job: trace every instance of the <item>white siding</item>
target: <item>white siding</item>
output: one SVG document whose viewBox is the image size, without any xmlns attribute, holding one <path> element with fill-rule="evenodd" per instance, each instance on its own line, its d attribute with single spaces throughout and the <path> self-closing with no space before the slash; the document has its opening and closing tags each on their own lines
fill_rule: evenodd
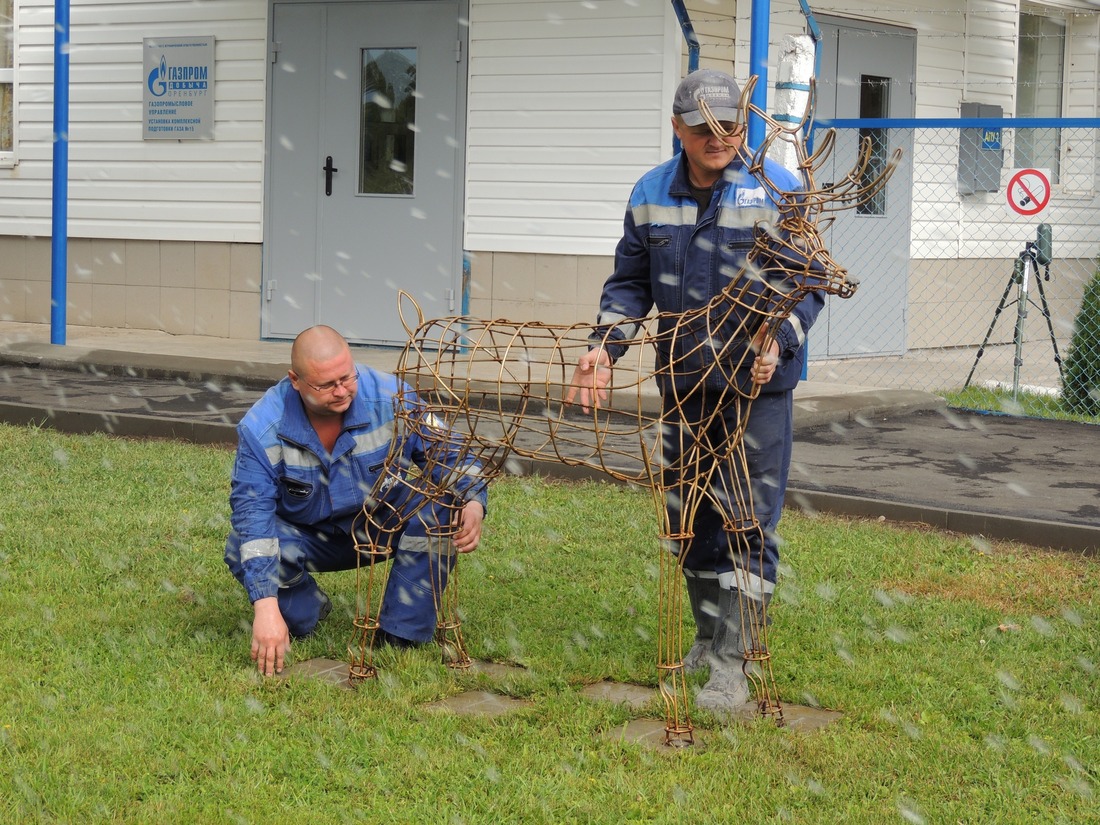
<svg viewBox="0 0 1100 825">
<path fill-rule="evenodd" d="M 262 210 L 267 14 L 266 0 L 71 0 L 69 232 L 72 237 L 255 242 L 262 240 Z M 19 5 L 19 55 L 18 166 L 0 170 L 0 234 L 42 235 L 50 232 L 52 163 L 54 6 L 44 0 L 23 0 Z M 215 136 L 212 142 L 142 140 L 143 40 L 146 36 L 211 35 L 215 37 Z"/>
<path fill-rule="evenodd" d="M 634 181 L 645 171 L 669 155 L 671 96 L 678 74 L 680 33 L 668 0 L 549 2 L 538 0 L 472 0 L 470 34 L 465 246 L 472 251 L 610 255 L 621 232 L 625 204 Z"/>
<path fill-rule="evenodd" d="M 735 35 L 738 30 L 737 26 L 734 3 L 716 3 L 711 0 L 684 0 L 694 30 L 700 42 L 699 67 L 718 69 L 731 74 L 735 74 Z M 688 62 L 686 42 L 684 48 L 684 56 L 681 74 L 687 74 Z"/>
</svg>

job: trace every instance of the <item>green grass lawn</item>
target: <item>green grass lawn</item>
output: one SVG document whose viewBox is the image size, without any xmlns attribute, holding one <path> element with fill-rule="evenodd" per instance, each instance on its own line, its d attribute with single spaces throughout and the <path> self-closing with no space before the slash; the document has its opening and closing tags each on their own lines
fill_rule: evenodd
<svg viewBox="0 0 1100 825">
<path fill-rule="evenodd" d="M 972 386 L 967 388 L 947 391 L 942 393 L 948 405 L 956 408 L 991 412 L 1024 417 L 1071 421 L 1095 424 L 1100 424 L 1100 417 L 1088 415 L 1083 412 L 1075 412 L 1065 407 L 1060 396 L 1042 394 L 1021 390 L 1014 394 L 1011 389 L 992 389 Z"/>
<path fill-rule="evenodd" d="M 1100 564 L 1094 559 L 875 523 L 785 515 L 785 558 L 770 630 L 775 673 L 783 700 L 841 710 L 840 722 L 806 734 L 764 723 L 724 727 L 698 713 L 693 718 L 709 734 L 697 748 L 669 752 L 604 736 L 633 718 L 627 708 L 580 697 L 581 686 L 607 678 L 655 686 L 657 553 L 650 499 L 640 490 L 509 478 L 494 485 L 484 545 L 459 568 L 465 635 L 472 656 L 523 665 L 525 672 L 503 682 L 444 669 L 434 648 L 381 656 L 381 677 L 349 692 L 309 679 L 261 680 L 248 658 L 250 607 L 221 560 L 228 519 L 229 450 L 0 427 L 6 482 L 0 489 L 0 823 L 94 822 L 737 823 L 743 822 L 1072 823 L 1100 822 Z M 294 644 L 293 658 L 345 657 L 354 609 L 354 572 L 320 577 L 336 608 L 314 638 Z M 498 718 L 459 717 L 424 705 L 471 688 L 492 689 L 530 702 L 526 709 Z"/>
</svg>

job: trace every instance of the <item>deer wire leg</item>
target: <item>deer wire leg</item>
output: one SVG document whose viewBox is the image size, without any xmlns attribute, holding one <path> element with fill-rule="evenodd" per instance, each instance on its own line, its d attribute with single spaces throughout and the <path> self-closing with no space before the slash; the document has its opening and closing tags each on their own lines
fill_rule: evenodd
<svg viewBox="0 0 1100 825">
<path fill-rule="evenodd" d="M 389 558 L 388 549 L 381 548 L 373 541 L 363 545 L 357 544 L 358 557 L 356 573 L 356 615 L 353 621 L 353 635 L 348 647 L 350 664 L 349 679 L 353 684 L 377 677 L 377 669 L 373 661 L 373 651 L 379 625 L 378 618 L 381 612 L 382 600 L 388 583 L 389 565 L 384 562 Z"/>
<path fill-rule="evenodd" d="M 768 638 L 769 621 L 767 614 L 769 598 L 757 599 L 749 595 L 753 588 L 744 568 L 736 565 L 752 555 L 748 550 L 750 534 L 762 548 L 763 530 L 754 519 L 753 523 L 740 526 L 731 538 L 731 545 L 740 548 L 740 559 L 735 559 L 735 577 L 744 661 L 742 667 L 760 716 L 772 719 L 779 727 L 785 724 L 782 706 L 775 681 Z"/>
<path fill-rule="evenodd" d="M 682 553 L 678 552 L 680 547 L 690 541 L 690 535 L 665 535 L 660 538 L 661 553 L 658 605 L 658 690 L 665 707 L 665 733 L 664 744 L 679 747 L 694 745 L 693 725 L 690 719 L 688 695 L 683 663 Z"/>
<path fill-rule="evenodd" d="M 785 724 L 782 707 L 775 682 L 768 640 L 767 602 L 746 604 L 752 600 L 743 591 L 739 591 L 739 607 L 741 611 L 744 644 L 745 672 L 751 686 L 761 717 L 773 719 L 779 727 Z"/>
<path fill-rule="evenodd" d="M 451 539 L 456 530 L 452 523 L 428 529 L 428 535 L 433 547 L 432 592 L 437 614 L 435 641 L 440 646 L 442 664 L 455 669 L 465 669 L 471 666 L 471 659 L 467 652 L 462 634 L 459 607 L 459 585 L 457 573 L 458 554 L 454 551 Z"/>
</svg>

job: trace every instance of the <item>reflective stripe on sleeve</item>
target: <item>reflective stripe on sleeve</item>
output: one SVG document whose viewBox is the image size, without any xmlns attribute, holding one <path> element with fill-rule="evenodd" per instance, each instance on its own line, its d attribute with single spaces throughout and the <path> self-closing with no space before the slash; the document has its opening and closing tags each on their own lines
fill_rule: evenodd
<svg viewBox="0 0 1100 825">
<path fill-rule="evenodd" d="M 249 541 L 243 544 L 240 549 L 240 557 L 242 563 L 259 558 L 268 558 L 277 556 L 279 552 L 279 543 L 277 538 L 263 538 Z"/>
<path fill-rule="evenodd" d="M 624 324 L 620 323 L 628 318 L 624 314 L 608 311 L 601 311 L 597 317 L 597 326 L 604 327 L 614 327 L 623 333 L 624 340 L 631 340 L 636 338 L 640 327 L 638 323 Z M 601 345 L 605 342 L 609 344 L 617 343 L 616 339 L 605 336 L 595 336 L 590 340 L 594 341 L 598 338 Z"/>
<path fill-rule="evenodd" d="M 787 321 L 791 326 L 793 330 L 799 346 L 800 346 L 805 342 L 806 336 L 805 330 L 800 320 L 796 315 L 792 313 L 788 316 Z"/>
</svg>

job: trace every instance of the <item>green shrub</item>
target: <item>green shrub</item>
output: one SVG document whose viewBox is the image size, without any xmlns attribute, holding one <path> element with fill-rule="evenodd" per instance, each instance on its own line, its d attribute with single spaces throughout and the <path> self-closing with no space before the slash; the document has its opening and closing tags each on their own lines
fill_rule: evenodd
<svg viewBox="0 0 1100 825">
<path fill-rule="evenodd" d="M 1080 310 L 1076 318 L 1074 331 L 1064 369 L 1062 400 L 1064 407 L 1070 412 L 1088 415 L 1100 415 L 1100 271 L 1097 271 L 1085 289 Z"/>
</svg>

